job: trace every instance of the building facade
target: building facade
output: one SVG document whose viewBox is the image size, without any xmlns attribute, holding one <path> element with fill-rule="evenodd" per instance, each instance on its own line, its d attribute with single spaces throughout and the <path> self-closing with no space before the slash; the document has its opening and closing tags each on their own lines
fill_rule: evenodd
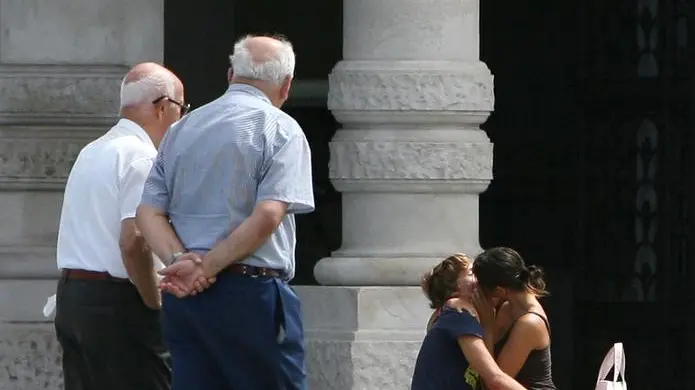
<svg viewBox="0 0 695 390">
<path fill-rule="evenodd" d="M 0 0 L 0 317 L 0 390 L 60 389 L 59 351 L 51 325 L 40 313 L 46 298 L 56 290 L 55 243 L 64 181 L 81 146 L 105 132 L 117 119 L 119 82 L 130 65 L 144 61 L 163 62 L 183 78 L 187 97 L 196 107 L 224 92 L 227 57 L 235 40 L 247 32 L 282 32 L 294 42 L 297 53 L 297 80 L 286 109 L 303 126 L 313 150 L 317 212 L 298 218 L 297 289 L 303 301 L 312 389 L 406 389 L 429 311 L 417 286 L 422 271 L 452 252 L 476 253 L 483 247 L 502 245 L 517 248 L 528 261 L 545 267 L 552 295 L 545 301 L 552 321 L 554 374 L 561 389 L 592 387 L 601 357 L 615 340 L 625 342 L 631 389 L 680 389 L 693 387 L 693 314 L 693 218 L 695 147 L 690 116 L 693 105 L 693 0 L 618 0 L 585 0 L 513 2 L 466 0 L 388 0 L 211 2 L 197 3 L 156 0 Z"/>
</svg>

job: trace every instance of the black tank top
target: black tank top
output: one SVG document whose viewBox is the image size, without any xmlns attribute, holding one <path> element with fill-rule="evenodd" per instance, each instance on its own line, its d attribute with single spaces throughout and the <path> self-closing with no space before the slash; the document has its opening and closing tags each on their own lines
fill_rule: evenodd
<svg viewBox="0 0 695 390">
<path fill-rule="evenodd" d="M 531 351 L 519 372 L 515 378 L 520 384 L 530 390 L 555 390 L 557 389 L 552 379 L 551 364 L 551 357 L 550 344 L 545 348 Z M 504 337 L 497 342 L 494 349 L 496 359 L 505 345 L 513 328 L 516 323 L 517 319 L 512 324 Z M 533 314 L 538 316 L 543 320 L 550 336 L 550 328 L 547 319 L 539 313 L 532 312 L 528 312 L 524 314 Z"/>
</svg>

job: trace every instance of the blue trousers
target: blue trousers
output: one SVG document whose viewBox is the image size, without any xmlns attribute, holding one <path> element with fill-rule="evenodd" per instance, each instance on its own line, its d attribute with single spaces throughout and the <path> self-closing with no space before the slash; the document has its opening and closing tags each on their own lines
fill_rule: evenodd
<svg viewBox="0 0 695 390">
<path fill-rule="evenodd" d="M 163 335 L 172 355 L 172 390 L 306 390 L 303 335 L 299 299 L 288 284 L 278 279 L 269 277 L 252 277 L 222 271 L 214 285 L 199 295 L 180 299 L 168 294 L 163 295 L 162 325 Z"/>
</svg>

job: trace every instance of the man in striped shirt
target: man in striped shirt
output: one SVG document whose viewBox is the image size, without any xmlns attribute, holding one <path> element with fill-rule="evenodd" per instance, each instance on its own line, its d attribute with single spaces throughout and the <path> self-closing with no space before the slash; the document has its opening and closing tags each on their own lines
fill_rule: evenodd
<svg viewBox="0 0 695 390">
<path fill-rule="evenodd" d="M 301 127 L 280 109 L 288 96 L 294 72 L 295 58 L 291 44 L 283 39 L 248 35 L 235 44 L 229 75 L 230 87 L 220 98 L 192 112 L 172 127 L 163 141 L 145 187 L 137 218 L 138 225 L 151 248 L 169 266 L 160 272 L 166 277 L 162 287 L 171 293 L 163 296 L 163 331 L 173 359 L 173 389 L 224 389 L 247 390 L 270 389 L 305 389 L 304 349 L 299 300 L 287 283 L 295 274 L 295 214 L 314 210 L 310 148 Z M 197 281 L 216 278 L 216 282 L 204 292 Z"/>
</svg>

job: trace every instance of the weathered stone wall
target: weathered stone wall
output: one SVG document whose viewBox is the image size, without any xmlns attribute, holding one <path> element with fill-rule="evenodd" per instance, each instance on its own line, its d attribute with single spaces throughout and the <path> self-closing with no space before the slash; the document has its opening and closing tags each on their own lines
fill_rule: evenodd
<svg viewBox="0 0 695 390">
<path fill-rule="evenodd" d="M 0 95 L 0 347 L 0 390 L 59 389 L 58 347 L 51 323 L 42 323 L 41 310 L 47 297 L 54 292 L 56 279 L 55 246 L 64 183 L 79 150 L 87 143 L 102 134 L 115 122 L 118 112 L 118 93 L 121 79 L 130 65 L 143 61 L 161 61 L 163 56 L 163 0 L 0 0 Z"/>
<path fill-rule="evenodd" d="M 56 339 L 52 324 L 6 324 L 0 325 L 0 390 L 37 390 L 41 389 L 52 390 L 62 389 L 62 375 L 59 345 Z"/>
</svg>

